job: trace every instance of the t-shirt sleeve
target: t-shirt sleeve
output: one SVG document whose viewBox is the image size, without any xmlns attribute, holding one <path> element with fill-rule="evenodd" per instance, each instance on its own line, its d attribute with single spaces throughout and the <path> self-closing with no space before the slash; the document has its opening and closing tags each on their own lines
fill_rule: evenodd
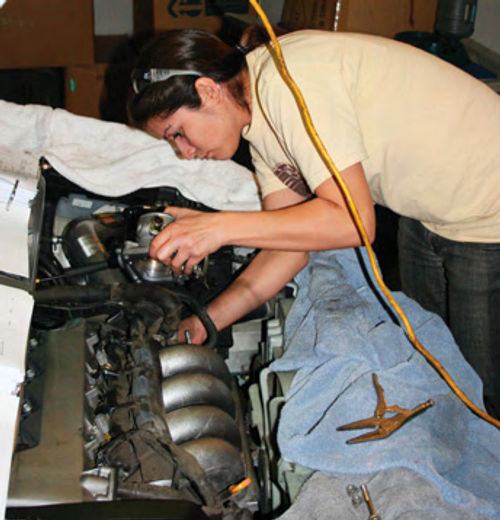
<svg viewBox="0 0 500 520">
<path fill-rule="evenodd" d="M 254 166 L 261 197 L 263 198 L 271 193 L 285 189 L 286 185 L 274 174 L 272 169 L 266 162 L 255 146 L 250 145 L 250 150 L 253 166 Z"/>
<path fill-rule="evenodd" d="M 340 77 L 331 77 L 327 70 L 313 74 L 308 70 L 292 70 L 291 74 L 302 92 L 314 126 L 334 163 L 340 171 L 360 161 L 364 160 L 367 156 L 354 106 L 347 88 Z M 331 176 L 323 160 L 319 155 L 307 132 L 296 102 L 289 88 L 277 72 L 271 80 L 259 85 L 258 94 L 261 107 L 287 156 L 291 158 L 312 191 Z M 273 191 L 280 185 L 278 180 L 272 182 L 270 178 L 266 182 L 273 185 Z M 273 171 L 272 159 L 267 158 L 268 170 Z M 267 172 L 266 179 L 271 176 Z"/>
</svg>

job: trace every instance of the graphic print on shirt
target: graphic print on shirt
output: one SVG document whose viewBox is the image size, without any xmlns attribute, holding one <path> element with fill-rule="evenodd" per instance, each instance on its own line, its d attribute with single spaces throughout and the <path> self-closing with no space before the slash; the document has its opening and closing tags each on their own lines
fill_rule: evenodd
<svg viewBox="0 0 500 520">
<path fill-rule="evenodd" d="M 289 164 L 282 163 L 276 166 L 273 171 L 277 178 L 290 189 L 301 196 L 309 198 L 313 195 L 303 178 L 299 171 L 296 167 Z"/>
</svg>

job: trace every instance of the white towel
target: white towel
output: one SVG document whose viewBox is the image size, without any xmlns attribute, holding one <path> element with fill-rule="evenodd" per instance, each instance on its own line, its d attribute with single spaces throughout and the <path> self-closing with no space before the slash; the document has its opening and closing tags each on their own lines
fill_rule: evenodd
<svg viewBox="0 0 500 520">
<path fill-rule="evenodd" d="M 260 210 L 260 204 L 257 187 L 252 172 L 232 161 L 196 160 L 180 160 L 168 144 L 145 133 L 122 124 L 106 122 L 91 118 L 74 115 L 64 110 L 36 105 L 20 105 L 0 100 L 0 145 L 30 153 L 38 157 L 44 156 L 59 174 L 89 191 L 103 196 L 118 197 L 143 188 L 166 186 L 177 188 L 188 199 L 200 202 L 215 209 L 242 211 Z"/>
</svg>

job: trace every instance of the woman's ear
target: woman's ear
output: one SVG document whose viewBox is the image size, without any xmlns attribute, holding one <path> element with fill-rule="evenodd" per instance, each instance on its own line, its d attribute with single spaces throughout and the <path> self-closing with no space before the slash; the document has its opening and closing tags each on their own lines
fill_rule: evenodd
<svg viewBox="0 0 500 520">
<path fill-rule="evenodd" d="M 199 77 L 195 82 L 195 87 L 198 94 L 204 106 L 210 106 L 219 102 L 221 97 L 222 91 L 220 85 L 209 77 Z"/>
</svg>

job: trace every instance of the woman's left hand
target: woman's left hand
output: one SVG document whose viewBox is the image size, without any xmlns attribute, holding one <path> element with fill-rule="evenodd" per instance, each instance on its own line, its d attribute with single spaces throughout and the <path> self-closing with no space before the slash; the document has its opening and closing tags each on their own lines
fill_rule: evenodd
<svg viewBox="0 0 500 520">
<path fill-rule="evenodd" d="M 179 343 L 187 343 L 186 332 L 188 332 L 191 344 L 196 345 L 202 345 L 207 338 L 207 334 L 206 330 L 201 321 L 197 316 L 193 315 L 181 321 L 178 327 L 178 333 L 177 337 Z"/>
<path fill-rule="evenodd" d="M 165 211 L 176 220 L 167 226 L 152 240 L 150 247 L 150 256 L 171 267 L 176 276 L 183 274 L 190 276 L 194 267 L 204 259 L 210 253 L 217 250 L 223 245 L 219 223 L 218 213 L 207 213 L 184 208 L 168 207 Z"/>
</svg>

